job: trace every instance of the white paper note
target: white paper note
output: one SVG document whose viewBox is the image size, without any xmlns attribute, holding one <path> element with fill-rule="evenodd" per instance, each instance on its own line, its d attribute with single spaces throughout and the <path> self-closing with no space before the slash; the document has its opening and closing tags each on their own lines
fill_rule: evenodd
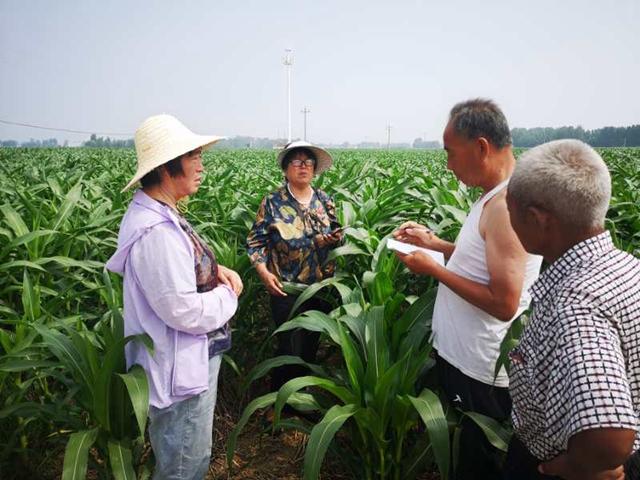
<svg viewBox="0 0 640 480">
<path fill-rule="evenodd" d="M 424 253 L 428 255 L 432 258 L 439 264 L 443 266 L 445 265 L 445 261 L 443 253 L 441 252 L 425 248 L 402 242 L 398 241 L 394 239 L 387 239 L 387 248 L 397 251 L 404 254 L 408 254 L 415 251 L 419 251 Z"/>
</svg>

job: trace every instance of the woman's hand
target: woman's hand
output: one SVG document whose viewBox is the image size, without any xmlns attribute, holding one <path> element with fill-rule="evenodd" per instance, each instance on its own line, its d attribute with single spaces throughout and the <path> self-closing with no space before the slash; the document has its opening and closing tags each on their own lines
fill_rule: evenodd
<svg viewBox="0 0 640 480">
<path fill-rule="evenodd" d="M 338 229 L 324 235 L 326 243 L 331 244 L 331 245 L 340 243 L 342 240 L 344 236 L 344 232 L 342 229 Z"/>
<path fill-rule="evenodd" d="M 276 275 L 268 271 L 264 263 L 259 263 L 256 267 L 257 272 L 262 282 L 266 288 L 268 292 L 272 295 L 279 296 L 288 296 L 283 290 L 283 286 Z"/>
<path fill-rule="evenodd" d="M 221 265 L 218 265 L 218 281 L 223 284 L 231 288 L 238 297 L 243 292 L 243 284 L 241 279 L 237 272 Z"/>
<path fill-rule="evenodd" d="M 326 234 L 317 234 L 315 237 L 315 241 L 318 246 L 322 248 L 331 245 L 335 245 L 341 242 L 344 235 L 343 230 L 339 229 Z"/>
</svg>

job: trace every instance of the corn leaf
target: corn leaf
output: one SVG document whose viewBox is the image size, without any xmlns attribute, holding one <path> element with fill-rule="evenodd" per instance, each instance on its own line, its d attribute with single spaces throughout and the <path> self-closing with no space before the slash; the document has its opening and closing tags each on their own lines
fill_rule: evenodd
<svg viewBox="0 0 640 480">
<path fill-rule="evenodd" d="M 323 368 L 316 365 L 307 363 L 299 357 L 283 355 L 268 359 L 255 366 L 246 376 L 241 389 L 244 390 L 254 381 L 266 375 L 271 369 L 286 365 L 300 365 L 305 366 L 317 375 L 324 376 L 325 372 Z"/>
<path fill-rule="evenodd" d="M 361 395 L 362 389 L 361 381 L 364 381 L 364 369 L 363 362 L 357 350 L 345 329 L 341 324 L 337 324 L 340 338 L 340 345 L 342 350 L 342 354 L 349 377 L 352 388 L 358 397 Z"/>
<path fill-rule="evenodd" d="M 346 404 L 357 401 L 352 392 L 346 388 L 338 385 L 331 380 L 323 378 L 311 376 L 305 376 L 292 379 L 287 382 L 279 389 L 274 407 L 275 411 L 274 421 L 279 422 L 281 411 L 285 404 L 293 394 L 304 388 L 311 386 L 318 387 L 332 394 L 342 402 Z"/>
<path fill-rule="evenodd" d="M 70 437 L 66 447 L 65 452 L 62 476 L 62 480 L 83 480 L 86 478 L 88 455 L 89 449 L 94 443 L 98 434 L 98 428 L 90 430 L 73 433 Z"/>
<path fill-rule="evenodd" d="M 237 439 L 242 430 L 252 415 L 258 410 L 272 405 L 276 401 L 277 392 L 272 392 L 256 398 L 249 403 L 245 408 L 239 420 L 229 436 L 227 443 L 227 464 L 230 471 L 232 470 L 234 452 L 236 447 Z"/>
<path fill-rule="evenodd" d="M 511 431 L 503 426 L 501 423 L 492 418 L 476 412 L 464 412 L 464 415 L 472 419 L 482 430 L 485 434 L 488 440 L 493 446 L 506 453 L 511 435 Z"/>
<path fill-rule="evenodd" d="M 16 261 L 11 261 L 0 265 L 0 271 L 11 270 L 9 269 L 20 267 L 24 267 L 40 271 L 41 272 L 47 273 L 47 270 L 40 265 L 36 263 L 26 260 L 14 260 Z"/>
<path fill-rule="evenodd" d="M 22 303 L 25 314 L 25 318 L 34 323 L 40 316 L 40 298 L 38 290 L 34 288 L 30 276 L 25 268 L 23 275 L 23 282 Z"/>
<path fill-rule="evenodd" d="M 4 214 L 5 222 L 13 232 L 16 237 L 21 237 L 28 234 L 29 230 L 26 225 L 24 221 L 20 215 L 10 204 L 5 204 L 0 207 L 0 211 Z"/>
<path fill-rule="evenodd" d="M 448 426 L 446 418 L 439 398 L 430 390 L 424 388 L 419 397 L 408 396 L 426 427 L 431 443 L 440 474 L 442 478 L 448 478 L 450 463 L 450 450 Z"/>
<path fill-rule="evenodd" d="M 147 376 L 143 368 L 138 365 L 133 365 L 130 369 L 128 373 L 118 375 L 125 383 L 138 425 L 140 434 L 144 436 L 149 406 L 149 388 Z"/>
<path fill-rule="evenodd" d="M 401 338 L 410 331 L 415 323 L 420 322 L 426 324 L 431 318 L 437 292 L 437 288 L 433 288 L 424 293 L 414 302 L 411 305 L 397 321 L 392 324 L 391 345 L 394 350 L 398 350 Z"/>
<path fill-rule="evenodd" d="M 336 405 L 329 409 L 321 421 L 312 429 L 305 452 L 304 467 L 304 480 L 316 480 L 319 476 L 320 468 L 323 462 L 326 452 L 336 433 L 348 419 L 358 411 L 359 407 L 353 404 L 343 406 Z"/>
<path fill-rule="evenodd" d="M 130 448 L 126 446 L 123 441 L 109 440 L 108 444 L 109 460 L 113 476 L 117 480 L 135 480 L 136 478 L 132 463 L 132 453 Z"/>
<path fill-rule="evenodd" d="M 40 230 L 36 230 L 15 238 L 4 247 L 0 253 L 0 258 L 4 258 L 10 251 L 19 246 L 24 244 L 28 244 L 35 239 L 39 237 L 57 233 L 56 230 L 42 229 Z"/>
<path fill-rule="evenodd" d="M 326 314 L 319 311 L 308 311 L 282 324 L 275 330 L 274 334 L 298 328 L 302 328 L 311 331 L 324 333 L 331 338 L 334 343 L 339 344 L 340 341 L 336 321 Z"/>
<path fill-rule="evenodd" d="M 43 325 L 35 324 L 33 326 L 41 336 L 49 349 L 70 371 L 76 380 L 80 383 L 81 387 L 89 392 L 91 397 L 93 397 L 94 387 L 94 381 L 89 366 L 86 361 L 70 339 L 66 336 L 55 330 Z"/>
<path fill-rule="evenodd" d="M 78 181 L 68 192 L 63 202 L 60 206 L 52 227 L 52 230 L 58 230 L 66 219 L 68 218 L 80 200 L 82 192 L 82 187 L 81 180 Z"/>
<path fill-rule="evenodd" d="M 354 255 L 367 255 L 367 252 L 352 244 L 348 244 L 341 246 L 334 249 L 330 252 L 327 258 L 329 260 L 334 260 L 342 257 Z"/>
<path fill-rule="evenodd" d="M 365 321 L 365 338 L 367 357 L 367 363 L 365 377 L 366 385 L 373 391 L 378 380 L 385 372 L 389 364 L 389 351 L 388 344 L 386 340 L 384 314 L 384 306 L 376 306 L 366 312 Z"/>
<path fill-rule="evenodd" d="M 306 287 L 302 293 L 298 297 L 294 303 L 289 316 L 289 319 L 293 318 L 294 314 L 301 305 L 305 302 L 313 297 L 322 289 L 326 287 L 340 282 L 341 278 L 337 276 L 335 277 L 331 277 L 310 285 Z"/>
</svg>

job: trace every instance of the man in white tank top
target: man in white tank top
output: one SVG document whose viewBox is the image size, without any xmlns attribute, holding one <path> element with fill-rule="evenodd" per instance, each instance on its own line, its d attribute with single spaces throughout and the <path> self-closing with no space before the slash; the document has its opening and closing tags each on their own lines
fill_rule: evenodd
<svg viewBox="0 0 640 480">
<path fill-rule="evenodd" d="M 475 411 L 502 421 L 509 417 L 511 405 L 508 389 L 508 378 L 503 368 L 495 378 L 494 372 L 500 345 L 512 321 L 526 309 L 530 300 L 528 288 L 538 276 L 542 257 L 527 254 L 510 224 L 506 201 L 506 185 L 515 167 L 509 127 L 503 114 L 496 104 L 490 100 L 476 99 L 457 104 L 452 110 L 443 135 L 444 147 L 447 153 L 447 166 L 465 185 L 482 188 L 483 194 L 471 209 L 454 244 L 439 238 L 426 228 L 414 222 L 406 222 L 394 234 L 397 239 L 442 252 L 448 261 L 445 268 L 424 254 L 416 252 L 408 255 L 399 255 L 400 259 L 412 272 L 432 276 L 440 282 L 432 322 L 437 371 L 440 384 L 452 405 L 466 411 Z M 468 420 L 463 426 L 458 467 L 455 473 L 457 479 L 485 479 L 500 478 L 500 455 L 489 443 L 481 430 Z"/>
</svg>

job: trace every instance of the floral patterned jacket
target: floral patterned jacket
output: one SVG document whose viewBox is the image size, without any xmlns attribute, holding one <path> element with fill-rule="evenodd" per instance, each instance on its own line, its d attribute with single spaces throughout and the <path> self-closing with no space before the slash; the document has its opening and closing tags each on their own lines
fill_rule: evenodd
<svg viewBox="0 0 640 480">
<path fill-rule="evenodd" d="M 266 263 L 268 270 L 278 276 L 280 280 L 308 284 L 316 282 L 334 275 L 335 263 L 327 260 L 330 250 L 338 245 L 327 245 L 323 240 L 322 236 L 341 226 L 336 218 L 334 201 L 324 192 L 316 188 L 308 206 L 304 208 L 290 193 L 286 185 L 267 195 L 262 201 L 255 221 L 247 239 L 248 254 L 253 264 Z"/>
</svg>

